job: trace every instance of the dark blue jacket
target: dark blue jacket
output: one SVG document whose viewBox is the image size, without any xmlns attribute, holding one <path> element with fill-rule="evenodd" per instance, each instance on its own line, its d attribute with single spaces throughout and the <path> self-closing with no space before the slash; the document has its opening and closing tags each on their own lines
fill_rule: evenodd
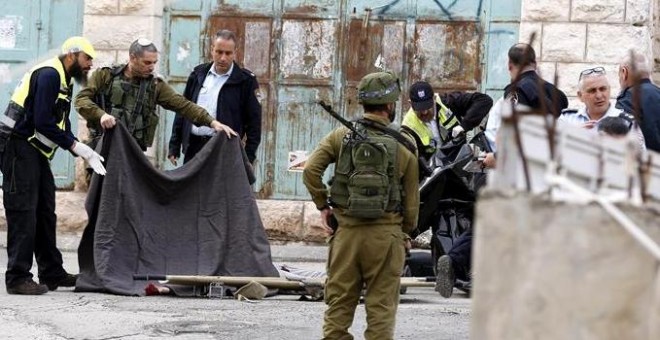
<svg viewBox="0 0 660 340">
<path fill-rule="evenodd" d="M 70 149 L 76 138 L 72 135 L 70 121 L 67 116 L 65 120 L 65 130 L 60 129 L 57 125 L 61 118 L 57 113 L 59 110 L 55 107 L 61 83 L 59 73 L 53 68 L 49 67 L 45 67 L 34 72 L 31 77 L 29 92 L 24 104 L 25 114 L 25 118 L 15 124 L 14 133 L 23 138 L 27 138 L 32 136 L 36 130 L 56 144 L 66 150 Z M 61 108 L 66 112 L 69 108 Z"/>
<path fill-rule="evenodd" d="M 255 75 L 248 70 L 240 68 L 235 62 L 232 72 L 226 82 L 222 87 L 218 97 L 217 110 L 215 117 L 218 121 L 230 127 L 239 134 L 240 138 L 246 137 L 245 151 L 250 162 L 255 162 L 257 149 L 261 140 L 261 127 L 262 115 L 261 106 L 257 98 L 258 84 Z M 177 113 L 172 129 L 168 155 L 179 157 L 181 152 L 186 153 L 193 123 Z M 196 102 L 205 79 L 213 63 L 197 65 L 189 76 L 183 95 L 189 100 Z"/>
<path fill-rule="evenodd" d="M 568 100 L 566 96 L 562 91 L 558 89 L 552 84 L 540 78 L 535 71 L 528 71 L 521 74 L 519 79 L 515 84 L 515 89 L 511 83 L 505 87 L 505 97 L 511 94 L 515 94 L 519 104 L 523 104 L 538 110 L 542 109 L 544 104 L 547 112 L 552 112 L 555 117 L 559 116 L 562 110 L 568 106 Z"/>
<path fill-rule="evenodd" d="M 640 83 L 641 94 L 640 98 L 641 114 L 639 115 L 641 119 L 640 125 L 645 141 L 647 149 L 660 152 L 660 88 L 654 84 L 648 79 L 643 79 Z M 630 113 L 634 113 L 633 94 L 633 89 L 629 87 L 621 92 L 617 99 L 616 107 Z"/>
</svg>

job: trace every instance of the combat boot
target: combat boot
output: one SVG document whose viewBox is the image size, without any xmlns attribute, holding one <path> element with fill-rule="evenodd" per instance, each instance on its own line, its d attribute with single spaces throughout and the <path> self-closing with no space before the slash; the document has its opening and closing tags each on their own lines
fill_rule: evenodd
<svg viewBox="0 0 660 340">
<path fill-rule="evenodd" d="M 48 287 L 42 284 L 38 284 L 31 279 L 23 282 L 17 285 L 11 287 L 7 287 L 7 294 L 33 295 L 41 295 L 48 292 Z"/>
</svg>

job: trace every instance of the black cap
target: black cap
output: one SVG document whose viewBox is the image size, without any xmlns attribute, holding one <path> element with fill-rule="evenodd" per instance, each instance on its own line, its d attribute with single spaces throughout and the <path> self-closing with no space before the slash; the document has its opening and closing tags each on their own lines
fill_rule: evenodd
<svg viewBox="0 0 660 340">
<path fill-rule="evenodd" d="M 433 89 L 429 83 L 424 81 L 420 81 L 415 83 L 410 87 L 409 91 L 409 95 L 412 107 L 414 111 L 424 111 L 429 109 L 433 107 L 434 101 L 434 94 Z"/>
</svg>

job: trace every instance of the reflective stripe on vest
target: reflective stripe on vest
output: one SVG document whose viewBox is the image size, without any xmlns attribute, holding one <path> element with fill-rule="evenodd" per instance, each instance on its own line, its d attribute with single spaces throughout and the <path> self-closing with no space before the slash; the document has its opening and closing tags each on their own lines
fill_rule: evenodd
<svg viewBox="0 0 660 340">
<path fill-rule="evenodd" d="M 435 93 L 434 97 L 436 104 L 440 105 L 440 109 L 438 112 L 438 125 L 444 127 L 448 131 L 459 124 L 458 120 L 451 110 L 445 106 L 441 100 L 439 95 Z"/>
<path fill-rule="evenodd" d="M 423 145 L 425 150 L 422 151 L 425 153 L 431 153 L 431 154 L 435 152 L 435 147 L 431 143 L 433 136 L 432 132 L 428 125 L 427 125 L 419 119 L 416 113 L 411 108 L 405 115 L 403 120 L 402 125 L 407 127 L 411 129 L 417 136 Z"/>
<path fill-rule="evenodd" d="M 57 56 L 35 66 L 24 75 L 11 97 L 11 102 L 24 110 L 25 102 L 30 90 L 30 80 L 34 72 L 42 68 L 49 67 L 53 68 L 58 72 L 60 79 L 60 87 L 54 107 L 57 109 L 61 106 L 57 105 L 60 101 L 71 102 L 71 83 L 66 84 L 66 77 L 63 65 Z M 27 140 L 44 155 L 51 160 L 58 146 L 45 136 L 35 130 L 33 135 Z M 9 116 L 3 115 L 0 121 L 4 124 L 13 128 L 17 122 Z M 64 131 L 66 128 L 66 121 L 69 112 L 62 112 L 62 118 L 57 124 L 58 128 Z"/>
</svg>

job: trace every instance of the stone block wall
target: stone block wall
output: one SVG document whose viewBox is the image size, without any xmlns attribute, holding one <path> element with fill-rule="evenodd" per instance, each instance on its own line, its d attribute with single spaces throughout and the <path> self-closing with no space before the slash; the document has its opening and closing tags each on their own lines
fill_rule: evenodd
<svg viewBox="0 0 660 340">
<path fill-rule="evenodd" d="M 532 32 L 536 32 L 536 39 L 533 43 L 542 76 L 548 81 L 553 82 L 556 73 L 558 77 L 558 85 L 569 97 L 572 108 L 581 105 L 577 96 L 577 85 L 579 74 L 582 70 L 597 66 L 605 66 L 612 88 L 611 95 L 614 99 L 620 90 L 618 82 L 618 63 L 631 47 L 646 54 L 650 60 L 656 59 L 656 71 L 660 76 L 659 42 L 657 34 L 654 39 L 654 33 L 660 32 L 658 28 L 657 8 L 660 0 L 558 0 L 554 1 L 536 0 L 523 0 L 522 5 L 520 35 L 519 42 L 529 42 Z"/>
</svg>

